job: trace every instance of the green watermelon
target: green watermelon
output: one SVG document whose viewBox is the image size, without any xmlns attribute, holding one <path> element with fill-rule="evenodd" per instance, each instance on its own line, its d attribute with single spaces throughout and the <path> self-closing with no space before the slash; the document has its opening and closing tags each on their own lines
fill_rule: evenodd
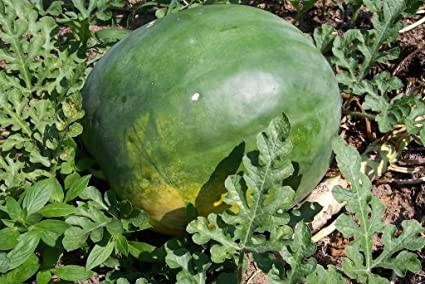
<svg viewBox="0 0 425 284">
<path fill-rule="evenodd" d="M 138 29 L 114 46 L 96 65 L 89 77 L 83 91 L 83 102 L 86 115 L 84 141 L 91 154 L 96 158 L 112 188 L 122 197 L 147 211 L 156 230 L 169 234 L 179 234 L 185 231 L 187 207 L 192 204 L 200 215 L 223 210 L 224 181 L 227 176 L 240 170 L 242 154 L 255 148 L 255 136 L 268 125 L 271 119 L 283 112 L 288 116 L 292 128 L 290 137 L 295 147 L 291 155 L 295 170 L 294 176 L 284 182 L 293 186 L 297 193 L 297 201 L 305 197 L 319 182 L 328 168 L 331 156 L 331 140 L 339 128 L 341 102 L 337 82 L 330 66 L 310 38 L 292 25 L 268 12 L 247 6 L 233 5 L 211 5 L 186 10 L 152 22 Z"/>
</svg>

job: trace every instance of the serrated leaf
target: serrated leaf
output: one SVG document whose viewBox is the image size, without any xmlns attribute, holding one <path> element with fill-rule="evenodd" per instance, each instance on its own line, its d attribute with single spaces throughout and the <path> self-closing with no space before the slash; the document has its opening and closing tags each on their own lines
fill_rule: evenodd
<svg viewBox="0 0 425 284">
<path fill-rule="evenodd" d="M 396 39 L 399 31 L 402 27 L 401 19 L 404 12 L 408 10 L 411 5 L 409 4 L 410 0 L 399 0 L 377 1 L 365 0 L 364 3 L 373 13 L 372 21 L 373 25 L 373 29 L 365 31 L 355 29 L 351 29 L 341 36 L 337 36 L 332 49 L 335 56 L 332 61 L 343 70 L 337 74 L 338 81 L 345 86 L 350 91 L 355 85 L 363 81 L 371 68 L 378 63 L 381 63 L 398 58 L 399 50 L 394 48 L 385 51 L 382 46 Z"/>
<path fill-rule="evenodd" d="M 177 283 L 186 283 L 191 284 L 202 283 L 206 283 L 207 276 L 206 274 L 208 269 L 211 265 L 210 261 L 206 255 L 200 252 L 195 251 L 190 253 L 186 248 L 182 247 L 178 248 L 172 248 L 167 243 L 165 247 L 166 253 L 165 261 L 168 266 L 173 269 L 180 269 L 176 276 Z"/>
<path fill-rule="evenodd" d="M 319 27 L 315 28 L 313 35 L 314 40 L 317 48 L 319 48 L 322 53 L 325 53 L 329 51 L 332 47 L 333 42 L 336 37 L 336 32 L 335 28 L 330 25 L 326 24 L 324 24 Z"/>
<path fill-rule="evenodd" d="M 291 162 L 286 158 L 293 146 L 287 139 L 289 132 L 289 122 L 284 114 L 272 120 L 268 128 L 257 136 L 257 147 L 259 151 L 243 156 L 243 163 L 245 170 L 243 177 L 236 175 L 229 176 L 225 182 L 227 193 L 224 202 L 238 208 L 236 212 L 226 211 L 220 214 L 210 214 L 207 218 L 199 217 L 187 225 L 187 231 L 192 234 L 193 242 L 202 245 L 212 240 L 216 243 L 210 248 L 212 261 L 219 263 L 227 259 L 237 257 L 246 251 L 259 253 L 268 251 L 279 250 L 283 245 L 283 241 L 291 236 L 292 230 L 287 224 L 290 216 L 285 211 L 293 205 L 294 191 L 289 187 L 281 185 L 283 180 L 292 174 L 293 170 Z M 263 235 L 266 231 L 269 235 L 268 239 Z"/>
<path fill-rule="evenodd" d="M 400 89 L 403 85 L 400 79 L 387 72 L 382 72 L 375 75 L 373 79 L 369 81 L 366 80 L 356 85 L 353 91 L 357 94 L 362 95 L 366 94 L 363 106 L 364 109 L 377 113 L 375 120 L 377 121 L 380 131 L 384 133 L 391 131 L 397 126 L 401 125 L 405 125 L 409 134 L 417 136 L 424 127 L 424 122 L 420 119 L 425 116 L 425 104 L 418 96 L 403 94 L 398 95 L 390 100 L 389 95 L 390 92 Z"/>
<path fill-rule="evenodd" d="M 346 210 L 354 215 L 354 221 L 352 216 L 346 215 L 339 216 L 335 224 L 336 228 L 346 236 L 354 239 L 346 249 L 346 257 L 342 263 L 342 268 L 346 275 L 362 283 L 386 280 L 371 272 L 377 267 L 393 269 L 398 276 L 404 276 L 407 271 L 418 271 L 420 265 L 416 255 L 407 251 L 419 249 L 425 247 L 425 241 L 420 235 L 424 230 L 416 220 L 405 221 L 402 223 L 403 231 L 398 238 L 394 237 L 395 229 L 394 225 L 386 225 L 381 219 L 384 212 L 384 206 L 371 192 L 372 185 L 367 176 L 361 170 L 361 158 L 358 152 L 340 138 L 334 140 L 333 147 L 339 169 L 351 186 L 351 190 L 340 188 L 334 189 L 335 197 L 339 202 L 346 202 Z M 384 246 L 382 251 L 378 256 L 373 250 L 373 237 L 382 232 L 382 239 Z"/>
<path fill-rule="evenodd" d="M 286 273 L 286 278 L 280 283 L 300 283 L 310 274 L 315 270 L 316 264 L 316 260 L 312 257 L 316 250 L 316 248 L 311 238 L 312 238 L 311 233 L 308 227 L 302 221 L 295 226 L 293 240 L 288 244 L 290 245 L 284 247 L 281 251 L 282 258 L 288 263 L 291 269 Z"/>
<path fill-rule="evenodd" d="M 6 197 L 6 203 L 5 207 L 6 211 L 11 219 L 24 223 L 25 216 L 23 211 L 21 207 L 18 202 L 14 199 L 10 197 Z"/>
<path fill-rule="evenodd" d="M 47 3 L 25 0 L 17 1 L 1 0 L 3 11 L 0 15 L 0 38 L 4 46 L 0 52 L 0 59 L 3 63 L 4 69 L 0 76 L 0 127 L 6 130 L 7 135 L 3 137 L 0 147 L 3 153 L 0 163 L 0 190 L 26 189 L 34 182 L 43 178 L 52 176 L 64 166 L 59 157 L 65 156 L 65 152 L 69 152 L 68 148 L 64 146 L 66 141 L 72 140 L 71 136 L 81 134 L 81 126 L 75 121 L 83 116 L 80 96 L 79 92 L 83 85 L 83 80 L 87 74 L 87 64 L 78 56 L 77 52 L 69 52 L 75 48 L 63 49 L 58 47 L 75 45 L 75 41 L 71 43 L 73 36 L 66 38 L 59 36 L 60 30 L 55 18 L 48 15 L 58 15 L 62 5 L 60 1 L 55 1 L 45 10 L 43 6 Z M 64 103 L 72 110 L 72 117 L 65 116 L 62 112 Z M 68 153 L 68 159 L 75 158 Z M 65 42 L 58 42 L 61 37 Z"/>
<path fill-rule="evenodd" d="M 315 271 L 307 276 L 307 283 L 310 284 L 320 284 L 324 283 L 341 284 L 345 284 L 347 283 L 342 276 L 336 269 L 334 265 L 328 265 L 327 269 L 320 265 L 317 265 Z"/>
</svg>

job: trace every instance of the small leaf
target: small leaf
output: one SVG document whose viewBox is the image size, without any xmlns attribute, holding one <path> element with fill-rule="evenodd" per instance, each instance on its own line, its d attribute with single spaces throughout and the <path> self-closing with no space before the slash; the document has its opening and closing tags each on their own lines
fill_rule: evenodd
<svg viewBox="0 0 425 284">
<path fill-rule="evenodd" d="M 159 8 L 161 9 L 157 9 L 155 12 L 155 14 L 156 18 L 162 18 L 166 15 L 167 11 L 167 9 L 165 8 Z"/>
<path fill-rule="evenodd" d="M 65 202 L 68 202 L 74 199 L 79 195 L 87 188 L 91 175 L 88 175 L 83 177 L 79 177 L 78 174 L 74 174 L 72 179 L 67 186 L 67 191 L 65 197 Z"/>
<path fill-rule="evenodd" d="M 137 258 L 141 257 L 141 256 L 146 254 L 148 255 L 152 253 L 156 248 L 156 247 L 144 242 L 130 241 L 129 240 L 128 245 L 129 252 L 133 257 Z"/>
<path fill-rule="evenodd" d="M 113 219 L 111 222 L 106 225 L 106 228 L 108 231 L 112 236 L 116 236 L 120 235 L 124 232 L 123 229 L 122 223 L 118 220 L 117 219 Z"/>
<path fill-rule="evenodd" d="M 130 32 L 130 31 L 126 29 L 110 28 L 105 28 L 107 29 L 102 29 L 96 32 L 95 35 L 98 40 L 105 44 L 109 44 L 114 43 L 126 37 Z"/>
<path fill-rule="evenodd" d="M 44 217 L 49 217 L 47 218 L 54 217 L 62 217 L 67 216 L 74 213 L 77 209 L 73 206 L 68 204 L 62 203 L 55 203 L 51 204 L 48 204 L 38 212 Z"/>
<path fill-rule="evenodd" d="M 10 197 L 6 197 L 6 207 L 5 205 L 6 211 L 10 217 L 12 219 L 20 222 L 23 223 L 25 218 L 24 213 L 21 207 L 18 202 L 14 199 Z"/>
<path fill-rule="evenodd" d="M 86 268 L 82 266 L 72 265 L 68 265 L 58 268 L 53 269 L 54 274 L 58 276 L 60 278 L 67 281 L 83 281 L 88 279 L 91 277 L 95 274 L 94 272 L 90 270 L 86 270 Z"/>
<path fill-rule="evenodd" d="M 98 189 L 92 186 L 88 186 L 79 196 L 81 199 L 86 200 L 92 200 L 96 202 L 100 207 L 101 208 L 107 210 L 109 209 L 107 205 L 105 204 L 103 200 L 102 195 Z"/>
<path fill-rule="evenodd" d="M 332 45 L 337 33 L 336 32 L 335 28 L 330 25 L 326 24 L 324 24 L 314 30 L 313 36 L 316 46 L 316 47 L 320 49 L 322 53 L 326 53 L 327 52 L 331 49 Z"/>
<path fill-rule="evenodd" d="M 26 209 L 27 214 L 30 215 L 39 211 L 49 200 L 52 194 L 54 189 L 57 185 L 56 179 L 52 178 L 51 179 L 47 179 L 40 181 L 36 183 L 28 189 L 26 190 L 22 204 L 23 208 Z"/>
<path fill-rule="evenodd" d="M 67 251 L 71 251 L 80 248 L 84 243 L 87 238 L 87 237 L 82 229 L 77 227 L 69 227 L 64 233 L 64 237 L 62 241 L 63 246 Z"/>
<path fill-rule="evenodd" d="M 202 253 L 197 251 L 189 252 L 186 248 L 182 247 L 171 248 L 172 246 L 170 241 L 165 246 L 166 254 L 165 261 L 168 266 L 173 269 L 180 269 L 176 276 L 177 283 L 206 283 L 206 273 L 208 269 L 211 265 L 210 261 L 206 255 Z"/>
<path fill-rule="evenodd" d="M 346 284 L 346 282 L 340 273 L 336 270 L 335 266 L 331 265 L 328 265 L 327 269 L 323 268 L 323 266 L 319 265 L 317 265 L 315 271 L 307 276 L 307 283 L 310 284 L 321 284 L 325 283 L 340 284 Z"/>
<path fill-rule="evenodd" d="M 122 235 L 118 235 L 114 236 L 115 247 L 117 251 L 118 251 L 122 254 L 126 256 L 128 256 L 129 251 L 129 247 L 127 239 Z"/>
<path fill-rule="evenodd" d="M 136 284 L 149 284 L 149 281 L 145 278 L 138 278 L 135 283 Z"/>
<path fill-rule="evenodd" d="M 48 284 L 50 282 L 51 278 L 51 272 L 47 270 L 48 271 L 39 271 L 36 276 L 36 283 L 39 284 Z"/>
<path fill-rule="evenodd" d="M 6 250 L 13 249 L 16 245 L 18 243 L 19 231 L 15 228 L 5 228 L 0 230 L 0 250 Z"/>
<path fill-rule="evenodd" d="M 281 251 L 282 258 L 290 265 L 291 269 L 286 274 L 286 276 L 288 283 L 299 283 L 305 280 L 305 278 L 315 270 L 316 264 L 316 260 L 312 257 L 316 250 L 314 243 L 312 242 L 312 238 L 311 233 L 308 227 L 302 221 L 296 225 L 294 232 L 293 240 L 288 244 L 290 245 L 284 247 Z"/>
<path fill-rule="evenodd" d="M 94 246 L 94 247 L 91 251 L 87 259 L 86 265 L 86 269 L 89 270 L 98 266 L 102 264 L 111 254 L 114 248 L 114 242 L 110 242 L 104 247 L 97 245 Z"/>
</svg>

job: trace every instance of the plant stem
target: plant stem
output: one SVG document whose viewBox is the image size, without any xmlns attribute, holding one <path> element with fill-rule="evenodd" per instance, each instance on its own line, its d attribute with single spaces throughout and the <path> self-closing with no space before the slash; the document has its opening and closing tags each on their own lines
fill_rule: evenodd
<svg viewBox="0 0 425 284">
<path fill-rule="evenodd" d="M 356 6 L 352 17 L 350 26 L 354 26 L 355 23 L 360 13 L 361 9 L 361 5 L 357 6 Z"/>
<path fill-rule="evenodd" d="M 364 118 L 367 118 L 371 120 L 375 120 L 375 115 L 370 114 L 363 112 L 358 112 L 355 111 L 347 113 L 348 116 Z"/>
</svg>

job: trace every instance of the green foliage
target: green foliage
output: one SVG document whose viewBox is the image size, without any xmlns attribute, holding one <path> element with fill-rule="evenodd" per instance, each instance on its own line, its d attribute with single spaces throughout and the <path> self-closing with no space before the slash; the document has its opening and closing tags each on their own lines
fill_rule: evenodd
<svg viewBox="0 0 425 284">
<path fill-rule="evenodd" d="M 398 78 L 385 71 L 375 75 L 372 79 L 368 79 L 370 69 L 378 64 L 384 64 L 388 61 L 397 59 L 399 55 L 399 48 L 386 48 L 397 39 L 399 31 L 402 27 L 401 16 L 414 14 L 423 1 L 419 0 L 406 0 L 374 1 L 368 0 L 366 1 L 355 1 L 354 5 L 360 6 L 363 2 L 373 14 L 372 19 L 373 28 L 369 30 L 351 29 L 341 36 L 337 36 L 334 40 L 332 49 L 333 55 L 332 61 L 341 71 L 337 74 L 337 78 L 345 92 L 357 95 L 365 95 L 363 106 L 364 110 L 373 112 L 368 117 L 374 117 L 379 126 L 379 130 L 384 133 L 391 131 L 401 125 L 405 126 L 409 135 L 418 135 L 423 144 L 425 131 L 423 129 L 424 102 L 420 97 L 412 94 L 403 94 L 393 97 L 391 93 L 402 88 L 403 84 Z M 330 27 L 324 25 L 314 31 L 316 45 L 325 52 L 327 48 L 323 48 L 323 42 L 329 43 L 332 39 Z"/>
<path fill-rule="evenodd" d="M 89 176 L 81 177 L 75 173 L 67 177 L 64 189 L 56 178 L 45 179 L 35 183 L 22 194 L 18 201 L 9 196 L 5 200 L 5 204 L 0 208 L 6 215 L 2 217 L 0 227 L 0 240 L 4 240 L 0 247 L 0 270 L 4 279 L 27 279 L 36 273 L 41 263 L 45 263 L 50 256 L 42 253 L 46 246 L 57 252 L 57 256 L 48 267 L 44 267 L 36 276 L 42 280 L 55 275 L 62 279 L 70 281 L 85 280 L 93 275 L 91 269 L 102 264 L 109 258 L 129 255 L 129 244 L 126 236 L 131 233 L 149 228 L 147 215 L 139 210 L 133 209 L 128 201 L 118 201 L 111 192 L 107 192 L 104 198 L 96 188 L 88 186 Z M 60 260 L 59 256 L 67 251 L 85 247 L 89 248 L 93 243 L 94 245 L 87 257 L 86 266 L 66 265 L 59 268 L 55 266 Z M 70 201 L 79 198 L 75 205 Z M 41 260 L 37 259 L 41 252 Z"/>
<path fill-rule="evenodd" d="M 372 272 L 374 268 L 384 268 L 393 270 L 397 275 L 403 277 L 407 271 L 419 272 L 422 266 L 415 253 L 408 251 L 422 249 L 425 245 L 425 241 L 420 235 L 424 230 L 416 220 L 402 221 L 402 233 L 395 235 L 396 229 L 394 225 L 384 223 L 381 218 L 384 212 L 384 206 L 371 192 L 371 183 L 367 176 L 361 172 L 361 157 L 353 147 L 347 146 L 343 140 L 336 139 L 333 146 L 339 168 L 351 186 L 350 190 L 339 187 L 335 188 L 333 192 L 336 199 L 340 202 L 346 202 L 346 210 L 353 215 L 342 215 L 338 217 L 336 224 L 337 229 L 347 237 L 354 239 L 346 249 L 346 257 L 342 264 L 342 269 L 347 276 L 362 283 L 390 283 L 384 278 Z M 378 254 L 374 254 L 374 237 L 382 233 L 383 250 Z"/>
<path fill-rule="evenodd" d="M 388 72 L 381 72 L 374 76 L 373 80 L 360 83 L 355 89 L 356 94 L 366 94 L 363 106 L 364 110 L 369 110 L 377 114 L 375 119 L 378 124 L 380 132 L 386 133 L 399 126 L 405 126 L 409 135 L 419 135 L 423 144 L 425 144 L 424 128 L 425 102 L 421 100 L 419 96 L 404 94 L 397 95 L 391 99 L 388 95 L 391 91 L 398 90 L 403 86 L 402 82 L 396 77 L 392 77 Z"/>
<path fill-rule="evenodd" d="M 58 172 L 69 174 L 76 170 L 75 157 L 77 149 L 77 143 L 72 139 L 82 133 L 82 125 L 77 121 L 85 115 L 81 108 L 81 98 L 79 93 L 88 70 L 81 59 L 75 54 L 66 49 L 59 48 L 55 41 L 57 40 L 59 27 L 53 18 L 49 16 L 39 16 L 33 5 L 26 1 L 18 1 L 2 0 L 2 12 L 0 16 L 0 37 L 5 46 L 0 53 L 0 59 L 5 61 L 5 69 L 0 75 L 0 124 L 1 134 L 5 139 L 0 145 L 1 150 L 0 163 L 0 187 L 1 191 L 24 188 L 30 186 L 32 182 L 43 177 L 52 177 Z"/>
<path fill-rule="evenodd" d="M 122 8 L 126 5 L 126 0 L 72 0 L 72 6 L 68 8 L 65 4 L 62 10 L 58 15 L 57 21 L 69 27 L 72 31 L 76 42 L 84 47 L 94 45 L 95 43 L 94 36 L 90 26 L 98 21 L 96 20 L 105 21 L 110 21 L 114 10 Z"/>
<path fill-rule="evenodd" d="M 188 1 L 180 0 L 171 0 L 170 2 L 165 5 L 160 5 L 155 11 L 155 15 L 157 18 L 161 18 L 171 14 L 176 13 L 183 10 L 192 8 L 204 5 L 213 4 L 237 4 L 241 3 L 241 0 L 192 0 Z M 150 2 L 155 6 L 156 2 Z M 146 2 L 143 6 L 147 6 Z"/>
<path fill-rule="evenodd" d="M 336 75 L 339 81 L 345 89 L 351 89 L 364 80 L 370 69 L 377 64 L 398 58 L 400 49 L 396 48 L 385 49 L 382 47 L 395 40 L 398 36 L 398 33 L 402 26 L 401 18 L 404 13 L 415 13 L 415 8 L 419 6 L 420 0 L 412 1 L 406 0 L 372 1 L 364 1 L 367 7 L 373 14 L 372 21 L 373 29 L 365 31 L 358 29 L 351 29 L 341 36 L 336 37 L 332 50 L 334 55 L 332 62 L 337 66 L 343 70 Z"/>
<path fill-rule="evenodd" d="M 327 269 L 320 265 L 317 265 L 315 270 L 310 274 L 307 277 L 307 283 L 310 284 L 333 283 L 331 284 L 345 284 L 347 283 L 342 276 L 338 271 L 333 265 L 328 265 Z"/>
<path fill-rule="evenodd" d="M 323 24 L 315 29 L 313 35 L 314 40 L 316 45 L 316 47 L 320 49 L 322 53 L 326 53 L 329 52 L 332 47 L 333 42 L 336 37 L 336 29 L 331 26 L 327 24 Z"/>
<path fill-rule="evenodd" d="M 300 283 L 316 269 L 316 261 L 312 256 L 316 251 L 316 247 L 312 241 L 311 233 L 308 227 L 302 221 L 295 226 L 293 237 L 287 246 L 283 247 L 280 253 L 285 262 L 290 266 L 290 270 L 285 273 L 281 265 L 279 268 L 273 267 L 268 274 L 270 283 L 280 283 L 285 284 L 296 283 Z"/>
<path fill-rule="evenodd" d="M 177 242 L 168 242 L 165 247 L 166 253 L 165 261 L 168 266 L 172 269 L 180 269 L 176 276 L 176 283 L 206 283 L 207 279 L 207 271 L 212 265 L 209 257 L 205 254 L 199 251 L 189 251 L 186 247 L 177 245 Z"/>
<path fill-rule="evenodd" d="M 317 0 L 289 0 L 289 1 L 294 8 L 295 8 L 297 12 L 298 18 L 302 17 L 307 11 L 313 8 L 316 1 Z"/>
</svg>

